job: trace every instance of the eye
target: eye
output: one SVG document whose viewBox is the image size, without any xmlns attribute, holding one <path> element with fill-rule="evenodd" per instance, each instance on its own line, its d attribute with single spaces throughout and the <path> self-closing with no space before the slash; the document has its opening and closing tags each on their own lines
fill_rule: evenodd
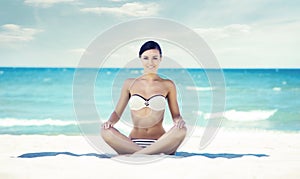
<svg viewBox="0 0 300 179">
<path fill-rule="evenodd" d="M 153 60 L 158 60 L 158 57 L 153 57 Z"/>
<path fill-rule="evenodd" d="M 144 57 L 141 59 L 145 60 L 148 60 L 148 57 Z"/>
</svg>

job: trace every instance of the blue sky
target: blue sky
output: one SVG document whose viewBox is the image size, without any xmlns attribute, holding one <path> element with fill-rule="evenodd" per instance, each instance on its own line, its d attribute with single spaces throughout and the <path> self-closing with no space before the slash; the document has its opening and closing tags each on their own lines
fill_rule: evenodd
<svg viewBox="0 0 300 179">
<path fill-rule="evenodd" d="M 176 0 L 150 1 L 110 0 L 1 0 L 0 5 L 0 66 L 15 66 L 38 67 L 44 66 L 59 67 L 76 67 L 83 52 L 96 37 L 116 24 L 139 18 L 148 17 L 166 18 L 182 24 L 197 32 L 207 43 L 216 56 L 221 66 L 225 68 L 300 68 L 300 10 L 300 1 L 270 0 L 204 0 L 188 0 L 184 1 Z M 129 52 L 135 55 L 139 50 L 131 47 Z M 175 50 L 166 50 L 169 54 L 174 52 L 173 58 L 176 58 Z M 113 67 L 116 63 L 107 65 Z M 187 62 L 186 67 L 192 67 Z"/>
</svg>

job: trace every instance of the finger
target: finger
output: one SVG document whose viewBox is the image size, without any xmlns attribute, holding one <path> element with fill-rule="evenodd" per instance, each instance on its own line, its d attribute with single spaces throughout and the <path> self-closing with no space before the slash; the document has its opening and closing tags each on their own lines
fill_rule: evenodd
<svg viewBox="0 0 300 179">
<path fill-rule="evenodd" d="M 184 120 L 183 122 L 182 120 L 180 123 L 180 128 L 183 128 L 185 124 Z"/>
<path fill-rule="evenodd" d="M 177 127 L 180 128 L 181 128 L 181 124 L 182 123 L 178 122 Z"/>
<path fill-rule="evenodd" d="M 178 125 L 178 128 L 182 128 L 182 124 L 181 121 Z"/>
<path fill-rule="evenodd" d="M 185 123 L 181 123 L 181 127 L 179 128 L 183 128 L 185 125 Z"/>
<path fill-rule="evenodd" d="M 105 126 L 104 128 L 107 129 L 109 128 L 109 125 L 106 121 Z"/>
<path fill-rule="evenodd" d="M 113 126 L 113 124 L 112 123 L 108 123 L 107 129 L 108 128 L 112 128 Z"/>
</svg>

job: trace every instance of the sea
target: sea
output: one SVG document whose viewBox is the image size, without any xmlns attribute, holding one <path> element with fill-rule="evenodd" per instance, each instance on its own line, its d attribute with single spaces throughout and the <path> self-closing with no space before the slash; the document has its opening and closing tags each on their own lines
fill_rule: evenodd
<svg viewBox="0 0 300 179">
<path fill-rule="evenodd" d="M 161 69 L 157 72 L 161 77 L 170 79 L 176 84 L 178 103 L 183 117 L 188 124 L 206 128 L 215 113 L 222 113 L 220 127 L 230 130 L 262 130 L 288 132 L 300 132 L 300 69 L 175 69 Z M 31 134 L 48 135 L 82 135 L 79 123 L 78 111 L 82 109 L 87 113 L 93 113 L 92 117 L 97 118 L 99 125 L 109 118 L 118 100 L 123 83 L 126 78 L 137 78 L 143 74 L 143 70 L 134 68 L 130 69 L 114 68 L 84 69 L 84 74 L 93 74 L 87 78 L 92 78 L 92 83 L 86 83 L 81 79 L 81 86 L 90 89 L 87 94 L 84 90 L 79 98 L 85 100 L 85 104 L 92 104 L 92 108 L 78 105 L 78 93 L 81 89 L 76 83 L 79 73 L 77 68 L 32 68 L 10 67 L 0 67 L 0 134 L 21 135 Z M 130 114 L 127 107 L 119 122 L 130 127 Z M 172 125 L 170 111 L 166 110 L 164 125 Z"/>
</svg>

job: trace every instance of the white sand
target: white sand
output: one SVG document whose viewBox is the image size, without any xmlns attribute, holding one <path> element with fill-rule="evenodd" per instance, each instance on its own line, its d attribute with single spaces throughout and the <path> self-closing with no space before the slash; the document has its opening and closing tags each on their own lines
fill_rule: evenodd
<svg viewBox="0 0 300 179">
<path fill-rule="evenodd" d="M 237 131 L 220 130 L 217 135 L 209 146 L 203 150 L 199 150 L 199 145 L 201 137 L 201 130 L 194 132 L 192 137 L 188 139 L 178 151 L 191 155 L 190 157 L 136 156 L 119 156 L 112 159 L 96 157 L 97 151 L 81 136 L 56 136 L 26 135 L 22 136 L 4 135 L 0 135 L 0 179 L 7 179 L 16 178 L 20 179 L 61 178 L 65 179 L 90 178 L 152 178 L 163 178 L 168 179 L 185 178 L 189 179 L 200 178 L 300 178 L 300 133 L 291 133 L 256 131 Z M 17 156 L 28 153 L 37 153 L 39 152 L 69 152 L 73 154 L 85 154 L 92 153 L 94 156 L 74 156 L 62 154 L 62 155 L 31 158 L 18 158 Z M 226 158 L 224 153 L 235 155 L 240 154 L 256 154 L 251 156 L 245 155 L 241 157 L 231 158 Z M 137 161 L 146 159 L 149 163 L 131 164 L 125 162 L 133 160 Z M 259 157 L 254 155 L 262 154 L 269 155 L 266 157 Z M 218 157 L 213 159 L 206 156 L 210 154 Z"/>
</svg>

